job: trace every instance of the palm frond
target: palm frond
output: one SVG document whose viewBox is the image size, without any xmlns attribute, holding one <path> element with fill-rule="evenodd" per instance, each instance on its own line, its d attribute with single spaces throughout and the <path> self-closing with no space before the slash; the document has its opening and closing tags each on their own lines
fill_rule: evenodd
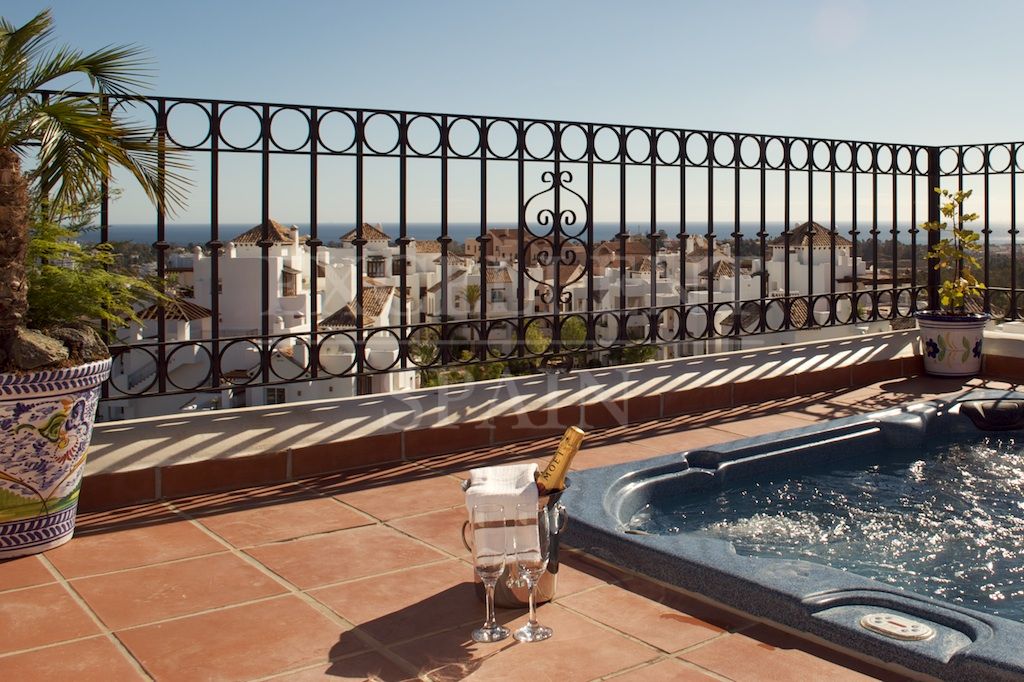
<svg viewBox="0 0 1024 682">
<path fill-rule="evenodd" d="M 17 29 L 5 20 L 0 20 L 0 148 L 13 149 L 23 156 L 35 155 L 35 168 L 28 173 L 40 191 L 62 202 L 90 196 L 103 181 L 111 178 L 114 165 L 128 169 L 151 200 L 168 213 L 183 205 L 190 183 L 182 172 L 188 167 L 182 154 L 150 129 L 111 112 L 109 97 L 134 99 L 138 87 L 149 85 L 149 63 L 142 48 L 133 45 L 109 46 L 87 53 L 67 47 L 49 48 L 54 24 L 50 11 L 44 11 Z M 59 92 L 46 97 L 37 93 L 56 79 L 77 74 L 87 78 L 96 94 L 82 96 Z"/>
<path fill-rule="evenodd" d="M 0 23 L 0 93 L 7 97 L 10 92 L 18 89 L 18 85 L 30 65 L 37 61 L 41 53 L 51 40 L 53 31 L 53 20 L 49 10 L 45 10 L 20 27 L 15 27 L 5 20 Z"/>
<path fill-rule="evenodd" d="M 51 11 L 47 9 L 41 12 L 20 27 L 15 27 L 4 19 L 0 21 L 0 60 L 5 64 L 27 63 L 36 59 L 51 39 L 53 34 L 53 20 Z"/>
<path fill-rule="evenodd" d="M 185 202 L 189 182 L 179 173 L 188 167 L 181 154 L 175 150 L 160 147 L 160 141 L 148 128 L 119 121 L 100 108 L 98 102 L 89 97 L 69 96 L 42 103 L 36 108 L 36 119 L 33 123 L 33 138 L 39 140 L 38 165 L 31 176 L 41 190 L 54 193 L 58 201 L 75 201 L 92 191 L 103 179 L 111 176 L 111 164 L 124 167 L 136 178 L 143 190 L 153 202 L 169 211 Z"/>
<path fill-rule="evenodd" d="M 150 62 L 143 57 L 144 51 L 138 46 L 110 46 L 85 55 L 79 51 L 64 47 L 55 50 L 37 62 L 34 69 L 26 75 L 26 81 L 19 89 L 27 93 L 41 89 L 51 82 L 61 77 L 82 74 L 99 93 L 118 95 L 131 95 L 139 88 L 148 86 L 150 82 L 148 66 Z"/>
</svg>

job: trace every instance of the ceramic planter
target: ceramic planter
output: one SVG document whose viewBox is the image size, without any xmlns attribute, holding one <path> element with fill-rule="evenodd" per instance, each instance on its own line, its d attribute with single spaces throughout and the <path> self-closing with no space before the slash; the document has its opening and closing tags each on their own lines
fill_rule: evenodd
<svg viewBox="0 0 1024 682">
<path fill-rule="evenodd" d="M 974 376 L 981 371 L 983 330 L 989 319 L 988 314 L 976 313 L 961 315 L 954 315 L 925 311 L 916 314 L 921 338 L 924 367 L 927 374 L 936 376 L 957 377 Z"/>
<path fill-rule="evenodd" d="M 77 503 L 101 385 L 110 373 L 111 361 L 107 359 L 71 368 L 25 373 L 0 374 L 0 560 L 40 552 L 67 542 L 74 532 Z"/>
</svg>

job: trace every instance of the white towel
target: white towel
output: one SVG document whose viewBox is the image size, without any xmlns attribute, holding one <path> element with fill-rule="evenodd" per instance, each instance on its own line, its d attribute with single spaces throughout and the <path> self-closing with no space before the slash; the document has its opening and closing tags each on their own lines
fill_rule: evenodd
<svg viewBox="0 0 1024 682">
<path fill-rule="evenodd" d="M 536 511 L 538 504 L 538 491 L 536 481 L 537 464 L 519 464 L 475 469 L 470 471 L 469 484 L 466 490 L 466 505 L 471 518 L 474 505 L 495 504 L 503 506 L 507 523 L 507 529 L 490 528 L 474 532 L 474 544 L 478 552 L 484 548 L 492 549 L 504 545 L 511 563 L 515 560 L 514 551 L 521 557 L 525 554 L 540 555 L 540 547 L 536 515 L 532 525 L 514 525 L 517 504 Z M 508 532 L 514 526 L 514 535 Z"/>
</svg>

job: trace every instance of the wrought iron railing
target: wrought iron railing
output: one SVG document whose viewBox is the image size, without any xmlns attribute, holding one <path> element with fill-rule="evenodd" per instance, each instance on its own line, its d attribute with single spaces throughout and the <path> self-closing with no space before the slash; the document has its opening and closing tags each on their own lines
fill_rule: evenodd
<svg viewBox="0 0 1024 682">
<path fill-rule="evenodd" d="M 939 213 L 935 185 L 977 187 L 984 239 L 985 309 L 1013 319 L 1019 315 L 1016 183 L 1024 164 L 1020 143 L 943 147 L 563 121 L 179 98 L 111 101 L 111 108 L 151 122 L 156 135 L 191 159 L 195 187 L 187 220 L 205 224 L 192 255 L 192 283 L 176 249 L 185 229 L 157 211 L 150 225 L 153 270 L 181 305 L 154 308 L 147 330 L 112 347 L 119 364 L 105 391 L 106 400 L 209 392 L 223 396 L 250 387 L 314 386 L 318 382 L 351 381 L 353 392 L 371 390 L 372 378 L 399 374 L 427 382 L 574 365 L 696 353 L 712 341 L 739 348 L 749 339 L 784 340 L 820 328 L 901 320 L 924 307 L 939 278 L 926 261 L 929 239 L 918 226 Z M 118 202 L 104 203 L 99 236 L 105 242 L 123 237 Z M 248 244 L 232 244 L 240 229 L 227 224 L 258 225 Z M 272 222 L 274 218 L 301 223 L 299 242 Z M 330 247 L 331 238 L 353 229 L 343 247 Z M 243 307 L 253 312 L 244 326 L 237 318 Z M 391 241 L 381 243 L 374 223 L 379 223 Z"/>
</svg>

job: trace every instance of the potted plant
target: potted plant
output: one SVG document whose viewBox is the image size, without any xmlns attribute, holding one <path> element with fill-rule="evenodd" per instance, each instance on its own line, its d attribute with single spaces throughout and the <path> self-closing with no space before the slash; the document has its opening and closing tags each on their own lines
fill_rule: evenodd
<svg viewBox="0 0 1024 682">
<path fill-rule="evenodd" d="M 184 180 L 174 171 L 182 166 L 177 157 L 162 149 L 152 132 L 123 120 L 111 111 L 105 96 L 133 97 L 133 88 L 145 82 L 146 69 L 138 47 L 109 47 L 87 54 L 65 47 L 51 50 L 52 16 L 46 10 L 19 28 L 0 18 L 0 224 L 0 559 L 38 552 L 66 542 L 73 532 L 79 490 L 101 383 L 108 377 L 111 361 L 106 346 L 89 325 L 100 319 L 119 322 L 137 298 L 157 292 L 139 278 L 112 270 L 113 256 L 108 246 L 83 247 L 74 240 L 76 229 L 87 223 L 115 167 L 127 168 L 155 204 L 166 207 L 180 202 Z M 42 98 L 37 91 L 75 74 L 86 76 L 94 91 L 89 96 L 60 90 Z M 22 156 L 34 159 L 27 171 L 22 168 Z"/>
<path fill-rule="evenodd" d="M 963 204 L 972 194 L 971 190 L 951 192 L 941 188 L 934 189 L 943 199 L 940 208 L 942 216 L 952 222 L 951 236 L 942 239 L 927 253 L 935 262 L 935 268 L 950 275 L 942 281 L 938 292 L 941 309 L 916 312 L 922 341 L 925 372 L 936 376 L 959 377 L 976 375 L 981 369 L 983 330 L 990 316 L 980 310 L 980 293 L 986 287 L 975 277 L 973 269 L 980 267 L 976 255 L 980 250 L 978 233 L 966 226 L 979 218 L 978 213 L 963 213 Z M 931 231 L 940 231 L 947 228 L 947 222 L 935 221 L 922 224 L 922 228 Z"/>
</svg>

